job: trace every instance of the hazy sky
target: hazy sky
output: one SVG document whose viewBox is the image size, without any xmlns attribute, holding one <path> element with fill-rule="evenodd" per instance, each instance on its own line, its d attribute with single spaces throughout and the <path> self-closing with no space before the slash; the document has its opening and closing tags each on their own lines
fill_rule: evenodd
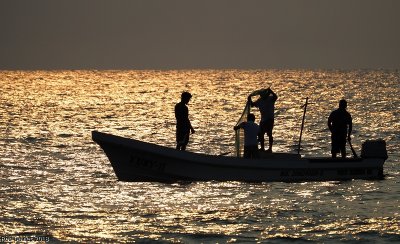
<svg viewBox="0 0 400 244">
<path fill-rule="evenodd" d="M 400 68 L 400 0 L 186 0 L 0 0 L 0 69 L 155 69 L 210 68 L 372 68 Z"/>
</svg>

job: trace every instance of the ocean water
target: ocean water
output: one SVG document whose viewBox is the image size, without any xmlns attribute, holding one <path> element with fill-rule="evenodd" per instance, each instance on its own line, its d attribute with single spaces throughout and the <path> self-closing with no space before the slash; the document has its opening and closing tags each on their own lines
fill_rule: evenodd
<svg viewBox="0 0 400 244">
<path fill-rule="evenodd" d="M 330 243 L 345 242 L 367 242 L 394 243 L 400 242 L 400 71 L 368 70 L 339 71 L 275 70 L 181 70 L 177 71 L 0 71 L 0 242 L 28 240 L 46 242 L 116 243 L 135 242 L 218 243 L 267 242 L 273 243 L 302 242 Z M 352 114 L 354 126 L 353 147 L 359 152 L 362 141 L 381 138 L 386 140 L 389 157 L 384 166 L 385 179 L 374 181 L 357 180 L 340 182 L 266 183 L 218 182 L 200 182 L 170 184 L 154 183 L 129 183 L 117 181 L 109 161 L 98 145 L 91 140 L 91 130 L 98 130 L 171 147 L 175 147 L 175 121 L 173 111 L 182 91 L 189 91 L 194 95 L 189 104 L 190 118 L 196 131 L 187 147 L 189 151 L 211 154 L 233 152 L 233 127 L 242 112 L 249 92 L 270 86 L 277 94 L 274 152 L 296 152 L 302 115 L 301 106 L 309 96 L 310 102 L 306 116 L 301 153 L 306 156 L 330 156 L 330 135 L 326 123 L 329 113 L 338 106 L 338 101 L 343 98 L 348 99 L 348 110 Z M 260 115 L 255 111 L 257 121 Z"/>
</svg>

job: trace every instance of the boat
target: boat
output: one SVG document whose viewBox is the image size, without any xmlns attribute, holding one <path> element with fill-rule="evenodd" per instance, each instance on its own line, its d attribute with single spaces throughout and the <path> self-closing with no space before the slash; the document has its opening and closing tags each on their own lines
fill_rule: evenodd
<svg viewBox="0 0 400 244">
<path fill-rule="evenodd" d="M 92 138 L 103 150 L 111 163 L 118 180 L 132 182 L 169 182 L 192 181 L 232 181 L 255 182 L 292 182 L 315 181 L 337 181 L 357 179 L 374 180 L 384 178 L 383 167 L 384 163 L 387 158 L 386 144 L 384 140 L 368 140 L 362 144 L 361 157 L 353 158 L 309 157 L 303 157 L 299 154 L 283 153 L 263 153 L 259 159 L 247 159 L 242 157 L 211 155 L 193 152 L 181 151 L 171 148 L 154 144 L 97 131 L 92 131 Z"/>
</svg>

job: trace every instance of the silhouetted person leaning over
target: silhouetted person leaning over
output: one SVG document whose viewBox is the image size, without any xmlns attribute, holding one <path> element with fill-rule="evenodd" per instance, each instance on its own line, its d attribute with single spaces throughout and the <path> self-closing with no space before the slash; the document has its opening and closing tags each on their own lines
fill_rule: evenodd
<svg viewBox="0 0 400 244">
<path fill-rule="evenodd" d="M 246 158 L 257 158 L 259 157 L 258 150 L 258 142 L 257 137 L 259 133 L 259 127 L 255 122 L 255 118 L 254 114 L 248 114 L 247 117 L 247 122 L 243 122 L 237 126 L 234 127 L 234 130 L 239 130 L 237 129 L 243 128 L 244 130 L 244 153 L 243 157 Z"/>
<path fill-rule="evenodd" d="M 192 126 L 189 119 L 189 111 L 187 106 L 186 106 L 189 102 L 192 96 L 189 92 L 183 92 L 181 95 L 181 102 L 177 103 L 175 106 L 176 128 L 176 140 L 177 144 L 176 149 L 184 151 L 189 141 L 189 135 L 191 131 L 192 135 L 195 131 Z"/>
<path fill-rule="evenodd" d="M 253 108 L 254 106 L 258 108 L 261 114 L 261 116 L 259 138 L 261 149 L 263 151 L 265 151 L 264 138 L 264 134 L 267 133 L 269 140 L 269 147 L 267 152 L 272 152 L 273 140 L 272 132 L 274 125 L 274 109 L 275 103 L 278 97 L 269 87 L 268 89 L 264 91 L 260 94 L 260 98 L 256 101 L 252 103 L 251 96 L 248 97 L 248 100 Z"/>
<path fill-rule="evenodd" d="M 352 124 L 352 118 L 349 112 L 346 111 L 347 105 L 346 100 L 339 100 L 339 108 L 331 113 L 328 119 L 328 126 L 331 132 L 331 148 L 332 158 L 336 158 L 336 154 L 340 152 L 342 157 L 342 158 L 346 158 L 346 139 L 350 141 L 351 140 Z"/>
</svg>

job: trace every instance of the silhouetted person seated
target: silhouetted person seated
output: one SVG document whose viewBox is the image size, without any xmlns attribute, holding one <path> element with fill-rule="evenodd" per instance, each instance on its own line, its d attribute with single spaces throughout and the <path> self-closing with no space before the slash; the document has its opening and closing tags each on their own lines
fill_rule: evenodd
<svg viewBox="0 0 400 244">
<path fill-rule="evenodd" d="M 243 122 L 237 126 L 234 127 L 234 130 L 239 130 L 237 129 L 243 128 L 244 130 L 244 153 L 243 157 L 246 158 L 257 158 L 259 157 L 258 150 L 258 142 L 257 137 L 259 134 L 259 127 L 255 122 L 255 118 L 254 114 L 248 114 L 247 117 L 247 122 Z"/>
<path fill-rule="evenodd" d="M 328 126 L 331 132 L 331 143 L 332 141 L 331 148 L 332 158 L 336 158 L 336 154 L 340 152 L 342 157 L 342 158 L 346 158 L 346 139 L 350 141 L 352 137 L 350 137 L 352 130 L 352 118 L 349 112 L 346 111 L 347 105 L 346 100 L 339 100 L 339 108 L 331 113 L 328 119 Z"/>
<path fill-rule="evenodd" d="M 253 108 L 254 106 L 258 108 L 260 112 L 261 116 L 260 126 L 259 139 L 262 151 L 265 151 L 264 138 L 265 132 L 269 138 L 269 147 L 267 152 L 272 152 L 273 138 L 272 134 L 274 125 L 274 109 L 275 103 L 278 97 L 270 88 L 268 88 L 260 94 L 260 98 L 256 101 L 252 103 L 251 96 L 248 97 L 248 100 Z"/>
<path fill-rule="evenodd" d="M 189 119 L 189 111 L 187 106 L 186 106 L 189 102 L 192 96 L 189 92 L 183 92 L 181 95 L 181 102 L 177 103 L 175 106 L 176 128 L 176 140 L 177 144 L 176 149 L 184 151 L 189 141 L 189 137 L 190 131 L 193 135 L 195 132 L 193 128 Z"/>
</svg>

